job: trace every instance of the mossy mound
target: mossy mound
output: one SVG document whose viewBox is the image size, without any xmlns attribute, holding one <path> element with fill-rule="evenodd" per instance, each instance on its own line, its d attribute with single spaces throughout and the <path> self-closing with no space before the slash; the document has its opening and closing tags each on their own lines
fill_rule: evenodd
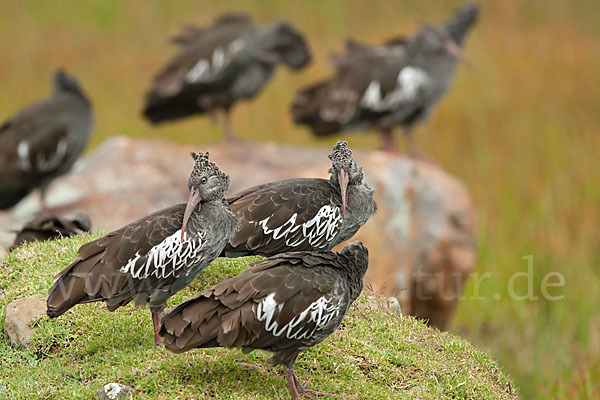
<svg viewBox="0 0 600 400">
<path fill-rule="evenodd" d="M 269 354 L 257 351 L 248 355 L 224 349 L 195 350 L 184 354 L 174 355 L 162 349 L 152 349 L 153 341 L 149 311 L 126 306 L 110 314 L 100 303 L 77 306 L 58 319 L 41 318 L 30 349 L 13 348 L 3 331 L 0 335 L 0 398 L 21 399 L 94 399 L 94 391 L 108 382 L 119 382 L 137 389 L 136 399 L 285 399 L 289 397 L 282 371 L 266 364 Z M 296 364 L 296 372 L 302 381 L 307 381 L 316 389 L 334 394 L 341 399 L 411 399 L 415 398 L 458 399 L 513 399 L 517 397 L 510 380 L 488 356 L 454 335 L 437 331 L 410 317 L 398 317 L 388 312 L 381 298 L 363 295 L 352 308 L 341 328 L 322 344 L 301 354 Z M 0 265 L 0 323 L 3 327 L 5 306 L 14 299 L 46 292 L 53 282 L 53 276 L 73 259 L 79 246 L 99 234 L 28 245 L 11 253 Z M 177 304 L 205 287 L 244 270 L 254 258 L 239 259 L 219 259 L 191 286 L 173 298 L 170 305 Z"/>
</svg>

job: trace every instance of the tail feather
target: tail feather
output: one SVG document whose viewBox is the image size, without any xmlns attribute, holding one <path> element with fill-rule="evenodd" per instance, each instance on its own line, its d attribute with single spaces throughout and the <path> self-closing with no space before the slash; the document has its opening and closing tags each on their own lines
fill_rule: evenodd
<svg viewBox="0 0 600 400">
<path fill-rule="evenodd" d="M 80 303 L 92 301 L 89 295 L 85 294 L 85 283 L 83 279 L 71 275 L 59 279 L 49 291 L 47 302 L 47 316 L 54 318 L 60 316 L 75 305 Z"/>
<path fill-rule="evenodd" d="M 152 124 L 157 124 L 166 121 L 179 119 L 197 114 L 202 114 L 206 112 L 206 108 L 199 103 L 199 96 L 202 91 L 197 85 L 193 87 L 183 86 L 178 76 L 173 77 L 168 69 L 163 74 L 158 76 L 149 92 L 147 93 L 144 108 L 142 112 L 145 118 L 149 120 Z"/>
<path fill-rule="evenodd" d="M 291 108 L 291 112 L 294 122 L 299 125 L 308 125 L 316 136 L 323 136 L 339 132 L 342 128 L 338 122 L 334 121 L 327 121 L 322 118 L 321 111 L 322 101 L 329 85 L 330 81 L 323 81 L 302 89 L 297 93 Z"/>
<path fill-rule="evenodd" d="M 177 97 L 170 97 L 168 98 L 161 98 L 154 100 L 149 100 L 143 111 L 144 117 L 150 122 L 155 125 L 166 121 L 175 120 L 201 113 L 204 111 L 196 104 L 187 100 L 188 99 Z"/>
<path fill-rule="evenodd" d="M 101 283 L 101 279 L 97 279 L 93 274 L 93 269 L 103 254 L 100 253 L 84 260 L 77 260 L 64 269 L 55 277 L 57 280 L 48 292 L 47 307 L 47 313 L 49 317 L 57 317 L 61 315 L 77 304 L 103 300 L 99 295 Z"/>
<path fill-rule="evenodd" d="M 206 297 L 200 295 L 179 305 L 164 316 L 162 321 L 160 334 L 164 339 L 165 347 L 169 350 L 176 353 L 180 353 L 196 347 L 217 347 L 221 346 L 217 339 L 220 331 L 221 325 L 219 314 L 225 311 L 225 307 L 217 300 L 212 297 Z"/>
</svg>

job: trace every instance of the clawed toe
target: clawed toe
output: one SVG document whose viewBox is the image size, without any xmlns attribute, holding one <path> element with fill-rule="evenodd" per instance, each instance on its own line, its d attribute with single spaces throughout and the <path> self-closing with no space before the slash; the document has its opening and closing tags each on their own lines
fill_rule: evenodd
<svg viewBox="0 0 600 400">
<path fill-rule="evenodd" d="M 333 394 L 322 392 L 317 391 L 310 389 L 305 388 L 304 386 L 301 386 L 297 388 L 300 394 L 301 394 L 310 400 L 318 400 L 312 396 L 323 397 L 334 397 L 335 395 Z"/>
<path fill-rule="evenodd" d="M 318 391 L 307 388 L 308 382 L 308 381 L 309 380 L 305 381 L 304 385 L 300 385 L 298 381 L 297 383 L 296 381 L 297 385 L 298 392 L 310 400 L 317 400 L 312 396 L 323 397 L 333 397 L 336 395 L 332 394 Z"/>
<path fill-rule="evenodd" d="M 322 397 L 332 397 L 336 396 L 333 394 L 322 392 L 317 391 L 310 389 L 304 388 L 306 387 L 300 386 L 302 387 L 298 387 L 299 393 L 303 395 L 310 400 L 316 400 L 316 398 L 312 396 Z"/>
</svg>

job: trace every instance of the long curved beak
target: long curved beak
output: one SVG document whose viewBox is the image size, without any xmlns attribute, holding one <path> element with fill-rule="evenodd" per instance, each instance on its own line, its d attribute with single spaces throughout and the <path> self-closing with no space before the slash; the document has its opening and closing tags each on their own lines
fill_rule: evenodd
<svg viewBox="0 0 600 400">
<path fill-rule="evenodd" d="M 461 62 L 470 68 L 474 65 L 472 63 L 466 55 L 463 49 L 456 42 L 451 39 L 447 39 L 445 42 L 445 47 L 447 52 L 457 58 Z"/>
<path fill-rule="evenodd" d="M 343 218 L 346 219 L 347 194 L 347 188 L 349 180 L 348 173 L 343 169 L 341 169 L 338 173 L 338 178 L 342 200 L 343 214 Z"/>
<path fill-rule="evenodd" d="M 187 204 L 185 209 L 184 214 L 181 232 L 181 241 L 183 242 L 187 223 L 196 205 L 198 205 L 198 210 L 202 209 L 201 208 L 201 197 L 198 191 L 193 187 L 191 187 L 189 195 Z"/>
</svg>

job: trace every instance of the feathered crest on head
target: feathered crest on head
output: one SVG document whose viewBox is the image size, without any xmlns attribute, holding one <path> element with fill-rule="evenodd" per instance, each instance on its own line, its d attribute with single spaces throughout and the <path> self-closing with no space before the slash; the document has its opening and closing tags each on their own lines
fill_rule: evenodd
<svg viewBox="0 0 600 400">
<path fill-rule="evenodd" d="M 190 177 L 190 181 L 195 181 L 199 180 L 203 176 L 216 176 L 223 180 L 226 187 L 228 187 L 230 178 L 226 173 L 219 168 L 217 164 L 209 160 L 209 152 L 204 153 L 200 152 L 190 152 L 190 154 L 195 161 L 195 165 L 194 166 Z"/>
<path fill-rule="evenodd" d="M 363 177 L 362 168 L 357 167 L 352 156 L 352 150 L 348 147 L 348 143 L 345 141 L 338 141 L 333 148 L 332 152 L 328 157 L 332 162 L 332 167 L 328 172 L 332 174 L 334 170 L 339 171 L 344 168 L 348 172 L 350 180 L 350 184 L 358 184 L 362 182 Z"/>
<path fill-rule="evenodd" d="M 333 148 L 332 153 L 327 157 L 332 161 L 332 165 L 334 169 L 338 170 L 345 169 L 349 169 L 353 162 L 352 154 L 352 150 L 350 150 L 346 141 L 338 141 Z"/>
<path fill-rule="evenodd" d="M 351 162 L 352 158 L 352 150 L 349 149 L 346 141 L 338 141 L 333 148 L 332 153 L 328 157 L 334 164 L 339 163 L 341 164 Z"/>
</svg>

